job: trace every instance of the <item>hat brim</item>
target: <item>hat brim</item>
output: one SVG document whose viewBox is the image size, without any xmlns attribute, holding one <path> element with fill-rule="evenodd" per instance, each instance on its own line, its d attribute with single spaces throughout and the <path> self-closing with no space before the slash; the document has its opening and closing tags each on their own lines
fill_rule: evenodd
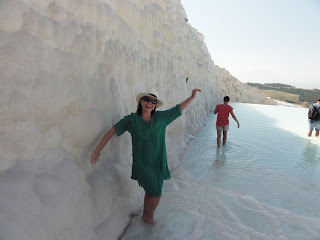
<svg viewBox="0 0 320 240">
<path fill-rule="evenodd" d="M 136 99 L 137 103 L 139 103 L 142 97 L 146 96 L 154 98 L 154 96 L 153 96 L 148 93 L 139 93 L 138 95 L 137 93 Z M 158 103 L 156 105 L 157 108 L 161 107 L 163 104 L 163 102 L 159 99 L 157 98 Z"/>
</svg>

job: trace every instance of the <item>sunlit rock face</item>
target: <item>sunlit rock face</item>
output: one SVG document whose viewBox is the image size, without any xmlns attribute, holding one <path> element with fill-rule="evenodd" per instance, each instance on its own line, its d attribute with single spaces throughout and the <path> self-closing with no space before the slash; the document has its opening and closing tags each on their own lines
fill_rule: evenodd
<svg viewBox="0 0 320 240">
<path fill-rule="evenodd" d="M 230 101 L 233 102 L 251 103 L 262 104 L 275 105 L 276 102 L 267 98 L 259 89 L 252 87 L 240 82 L 225 69 L 219 67 L 219 66 L 215 65 L 214 68 L 215 69 L 214 73 L 218 81 L 219 90 L 221 94 L 225 96 L 227 95 L 230 97 Z"/>
<path fill-rule="evenodd" d="M 103 151 L 99 163 L 91 167 L 87 158 L 106 131 L 125 115 L 136 111 L 135 95 L 151 87 L 155 87 L 165 104 L 158 110 L 170 108 L 189 97 L 193 88 L 199 88 L 203 90 L 180 117 L 167 128 L 167 150 L 170 169 L 177 167 L 190 139 L 204 124 L 208 112 L 214 109 L 215 104 L 220 103 L 224 95 L 230 95 L 234 101 L 255 102 L 265 103 L 265 97 L 256 98 L 257 92 L 239 82 L 214 64 L 203 41 L 204 37 L 188 24 L 186 14 L 179 0 L 142 1 L 138 0 L 51 0 L 6 0 L 0 2 L 0 55 L 1 82 L 0 97 L 1 104 L 0 125 L 0 239 L 48 240 L 55 239 L 106 239 L 116 239 L 129 220 L 130 212 L 141 209 L 144 191 L 131 178 L 131 139 L 128 133 L 112 139 Z"/>
</svg>

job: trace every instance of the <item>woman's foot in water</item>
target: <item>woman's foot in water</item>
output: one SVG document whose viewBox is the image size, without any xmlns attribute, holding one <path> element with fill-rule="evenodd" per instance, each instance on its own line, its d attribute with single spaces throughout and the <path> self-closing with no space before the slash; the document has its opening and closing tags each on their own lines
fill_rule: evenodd
<svg viewBox="0 0 320 240">
<path fill-rule="evenodd" d="M 143 219 L 145 223 L 149 224 L 153 224 L 155 221 L 153 217 L 148 217 L 145 215 L 143 215 Z"/>
</svg>

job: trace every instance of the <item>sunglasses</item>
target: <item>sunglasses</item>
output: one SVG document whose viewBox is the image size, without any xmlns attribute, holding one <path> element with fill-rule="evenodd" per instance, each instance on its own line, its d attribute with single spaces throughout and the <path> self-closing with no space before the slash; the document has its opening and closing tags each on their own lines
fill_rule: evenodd
<svg viewBox="0 0 320 240">
<path fill-rule="evenodd" d="M 152 104 L 156 105 L 158 102 L 159 101 L 150 98 L 146 96 L 145 96 L 141 99 L 146 102 L 150 102 L 150 100 Z"/>
</svg>

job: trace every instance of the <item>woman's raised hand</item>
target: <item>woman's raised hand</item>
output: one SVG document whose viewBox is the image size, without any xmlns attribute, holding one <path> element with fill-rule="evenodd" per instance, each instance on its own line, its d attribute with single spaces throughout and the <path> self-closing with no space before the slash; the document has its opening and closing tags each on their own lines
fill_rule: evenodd
<svg viewBox="0 0 320 240">
<path fill-rule="evenodd" d="M 201 90 L 199 89 L 194 89 L 193 88 L 191 97 L 194 98 L 196 97 L 197 92 L 201 92 Z"/>
</svg>

